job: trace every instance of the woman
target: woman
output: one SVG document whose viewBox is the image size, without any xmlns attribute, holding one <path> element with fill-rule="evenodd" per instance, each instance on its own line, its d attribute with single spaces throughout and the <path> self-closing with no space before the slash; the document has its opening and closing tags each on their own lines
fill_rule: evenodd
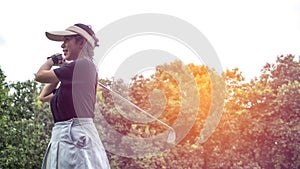
<svg viewBox="0 0 300 169">
<path fill-rule="evenodd" d="M 49 57 L 45 63 L 39 69 L 35 76 L 35 80 L 42 83 L 47 83 L 40 94 L 39 99 L 42 101 L 50 101 L 51 110 L 55 124 L 52 131 L 52 136 L 43 161 L 42 168 L 73 168 L 71 169 L 93 168 L 97 169 L 104 168 L 110 168 L 106 153 L 93 122 L 96 98 L 97 76 L 97 72 L 96 67 L 92 60 L 94 54 L 93 50 L 98 44 L 98 40 L 90 26 L 82 24 L 75 24 L 64 31 L 46 32 L 47 39 L 57 41 L 63 41 L 61 46 L 65 57 L 64 59 L 58 54 Z M 52 70 L 52 66 L 60 66 Z"/>
</svg>

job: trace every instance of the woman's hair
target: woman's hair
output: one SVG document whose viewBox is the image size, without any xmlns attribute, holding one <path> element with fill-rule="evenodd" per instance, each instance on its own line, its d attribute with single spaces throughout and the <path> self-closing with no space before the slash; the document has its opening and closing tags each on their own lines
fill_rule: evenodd
<svg viewBox="0 0 300 169">
<path fill-rule="evenodd" d="M 88 26 L 84 24 L 79 23 L 74 25 L 77 26 L 81 28 L 87 32 L 95 41 L 95 46 L 99 46 L 98 42 L 99 42 L 98 38 L 96 37 L 94 32 L 91 27 L 92 26 Z M 86 43 L 86 44 L 82 50 L 82 54 L 85 55 L 90 56 L 88 57 L 93 58 L 94 54 L 94 49 L 90 43 Z M 80 36 L 79 36 L 80 37 L 79 39 L 84 37 Z M 78 39 L 77 37 L 76 39 Z"/>
<path fill-rule="evenodd" d="M 98 42 L 99 42 L 98 38 L 96 37 L 94 31 L 93 31 L 91 26 L 89 24 L 89 26 L 84 24 L 78 23 L 73 26 L 77 26 L 81 28 L 87 32 L 88 34 L 92 36 L 92 37 L 95 41 L 95 46 L 99 46 Z"/>
</svg>

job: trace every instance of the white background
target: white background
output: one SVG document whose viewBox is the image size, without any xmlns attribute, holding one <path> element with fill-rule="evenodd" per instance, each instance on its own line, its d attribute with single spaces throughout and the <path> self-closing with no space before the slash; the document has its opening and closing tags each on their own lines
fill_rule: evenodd
<svg viewBox="0 0 300 169">
<path fill-rule="evenodd" d="M 21 81 L 33 79 L 35 73 L 48 56 L 61 51 L 60 44 L 62 43 L 50 41 L 45 37 L 45 31 L 62 30 L 76 23 L 90 24 L 96 32 L 107 25 L 117 20 L 127 16 L 144 13 L 158 13 L 171 15 L 184 20 L 195 26 L 203 33 L 213 46 L 219 57 L 224 70 L 238 67 L 248 79 L 258 76 L 261 68 L 268 62 L 274 63 L 278 55 L 294 54 L 298 59 L 300 52 L 300 2 L 295 0 L 267 0 L 263 1 L 259 0 L 244 1 L 238 0 L 185 1 L 167 0 L 153 0 L 149 1 L 133 0 L 120 1 L 115 0 L 105 1 L 95 1 L 87 0 L 83 1 L 69 0 L 65 1 L 57 0 L 46 1 L 20 0 L 0 1 L 0 65 L 2 69 L 7 77 L 7 81 Z M 108 73 L 110 71 L 105 68 Z"/>
</svg>

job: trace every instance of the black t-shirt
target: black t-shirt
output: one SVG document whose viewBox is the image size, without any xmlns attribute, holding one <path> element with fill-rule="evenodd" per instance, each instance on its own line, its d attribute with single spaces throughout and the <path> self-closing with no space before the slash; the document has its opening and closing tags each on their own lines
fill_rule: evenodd
<svg viewBox="0 0 300 169">
<path fill-rule="evenodd" d="M 60 87 L 55 91 L 50 103 L 51 109 L 53 116 L 55 122 L 63 121 L 78 117 L 87 118 L 93 118 L 96 99 L 97 73 L 96 68 L 94 64 L 91 60 L 85 59 L 78 59 L 71 63 L 65 65 L 60 68 L 54 69 L 56 75 L 60 81 Z"/>
</svg>

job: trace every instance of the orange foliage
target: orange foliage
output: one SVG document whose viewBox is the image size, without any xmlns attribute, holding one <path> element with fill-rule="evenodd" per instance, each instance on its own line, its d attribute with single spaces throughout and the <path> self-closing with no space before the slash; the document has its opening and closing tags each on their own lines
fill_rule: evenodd
<svg viewBox="0 0 300 169">
<path fill-rule="evenodd" d="M 130 88 L 130 95 L 133 100 L 132 101 L 140 107 L 154 115 L 157 113 L 153 107 L 156 107 L 153 104 L 153 98 L 150 100 L 151 92 L 158 90 L 162 92 L 165 97 L 155 98 L 160 100 L 157 104 L 161 103 L 164 109 L 163 110 L 158 118 L 168 124 L 172 125 L 180 112 L 182 101 L 182 95 L 178 80 L 173 76 L 179 75 L 180 77 L 180 73 L 170 74 L 166 70 L 174 69 L 175 70 L 180 69 L 181 63 L 174 62 L 169 65 L 164 65 L 156 68 L 156 72 L 150 79 L 146 79 L 142 76 L 137 76 L 133 78 L 133 82 Z M 191 141 L 195 139 L 199 134 L 209 113 L 211 105 L 212 98 L 211 97 L 211 82 L 207 66 L 202 65 L 198 66 L 199 65 L 190 64 L 186 66 L 193 75 L 198 92 L 200 100 L 199 101 L 199 111 L 195 120 L 195 122 L 189 133 L 185 139 Z"/>
<path fill-rule="evenodd" d="M 208 72 L 208 67 L 207 67 L 203 65 L 198 66 L 193 64 L 188 64 L 190 65 L 187 65 L 190 71 L 192 72 L 196 82 L 200 98 L 199 109 L 198 115 L 194 125 L 189 134 L 189 137 L 192 139 L 198 136 L 200 132 L 203 127 L 205 121 L 210 111 L 210 109 L 212 102 L 212 93 L 211 80 L 210 76 Z"/>
</svg>

